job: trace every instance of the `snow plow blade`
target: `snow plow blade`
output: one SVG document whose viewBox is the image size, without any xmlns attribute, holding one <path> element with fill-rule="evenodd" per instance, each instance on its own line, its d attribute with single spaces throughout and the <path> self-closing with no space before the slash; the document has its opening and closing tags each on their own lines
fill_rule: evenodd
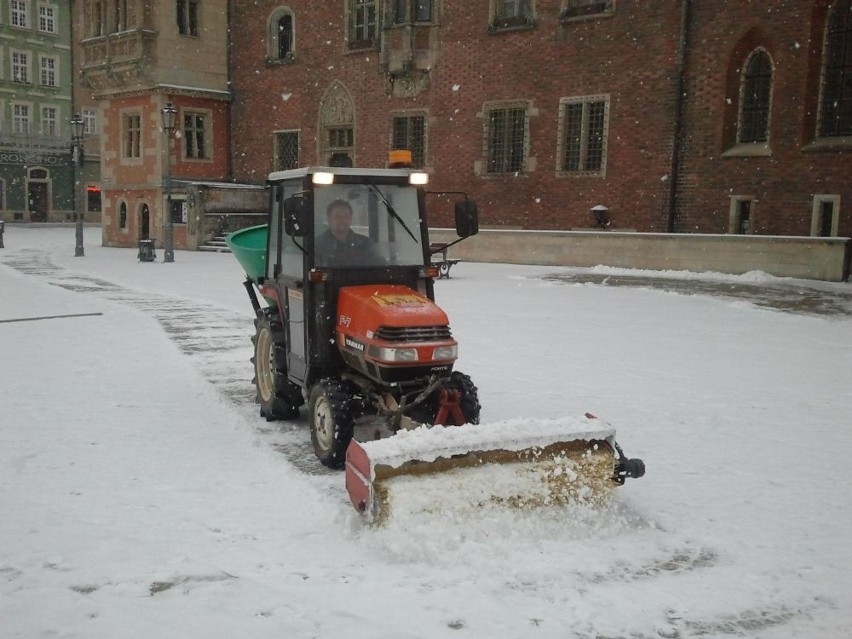
<svg viewBox="0 0 852 639">
<path fill-rule="evenodd" d="M 351 441 L 346 456 L 346 487 L 354 506 L 368 522 L 382 524 L 395 512 L 418 513 L 448 513 L 461 510 L 481 510 L 492 506 L 526 510 L 577 503 L 598 507 L 605 503 L 614 487 L 623 483 L 626 477 L 642 477 L 645 465 L 638 459 L 627 459 L 615 441 L 615 431 L 589 414 L 578 420 L 541 421 L 515 420 L 496 424 L 422 427 L 370 442 Z"/>
</svg>

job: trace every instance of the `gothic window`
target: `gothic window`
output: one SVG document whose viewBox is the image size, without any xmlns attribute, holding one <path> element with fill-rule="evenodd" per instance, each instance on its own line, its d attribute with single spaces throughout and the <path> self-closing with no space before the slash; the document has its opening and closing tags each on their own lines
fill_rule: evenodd
<svg viewBox="0 0 852 639">
<path fill-rule="evenodd" d="M 560 99 L 559 127 L 558 170 L 563 174 L 603 175 L 605 169 L 609 104 L 609 100 L 604 96 L 566 98 Z"/>
<path fill-rule="evenodd" d="M 768 138 L 768 131 L 772 82 L 772 66 L 769 57 L 765 51 L 757 51 L 751 56 L 746 64 L 743 76 L 740 102 L 741 108 L 738 141 L 742 143 L 749 143 L 766 142 Z"/>
<path fill-rule="evenodd" d="M 141 116 L 137 113 L 125 113 L 122 118 L 122 143 L 122 157 L 126 159 L 137 159 L 141 158 Z"/>
<path fill-rule="evenodd" d="M 412 152 L 412 163 L 414 168 L 423 168 L 425 164 L 425 116 L 421 114 L 402 114 L 393 116 L 391 149 L 406 149 Z"/>
<path fill-rule="evenodd" d="M 491 0 L 491 20 L 489 26 L 489 31 L 497 31 L 520 28 L 532 27 L 534 24 L 534 0 Z"/>
<path fill-rule="evenodd" d="M 852 0 L 839 0 L 832 9 L 828 18 L 820 111 L 819 135 L 824 137 L 847 136 L 852 135 Z"/>
<path fill-rule="evenodd" d="M 184 156 L 187 159 L 210 159 L 210 147 L 209 140 L 211 136 L 210 129 L 211 114 L 209 112 L 193 111 L 184 111 L 183 116 Z"/>
<path fill-rule="evenodd" d="M 298 168 L 299 164 L 299 130 L 292 131 L 279 131 L 274 133 L 274 147 L 273 170 L 285 170 Z"/>
<path fill-rule="evenodd" d="M 376 43 L 377 31 L 377 8 L 378 2 L 374 0 L 348 0 L 348 16 L 349 24 L 348 31 L 349 47 L 354 49 L 375 47 Z"/>
<path fill-rule="evenodd" d="M 199 35 L 199 0 L 177 0 L 176 6 L 177 10 L 177 19 L 178 33 L 182 35 L 195 36 Z"/>
<path fill-rule="evenodd" d="M 113 32 L 119 32 L 124 31 L 127 27 L 127 0 L 114 0 L 113 7 Z"/>
<path fill-rule="evenodd" d="M 319 139 L 319 161 L 323 164 L 330 164 L 332 157 L 346 157 L 354 162 L 354 107 L 352 99 L 349 93 L 341 83 L 335 82 L 328 90 L 321 103 L 321 112 L 320 116 L 322 129 Z"/>
<path fill-rule="evenodd" d="M 490 175 L 511 174 L 523 172 L 526 157 L 527 147 L 528 112 L 527 105 L 494 105 L 485 110 L 486 164 L 486 173 Z"/>
<path fill-rule="evenodd" d="M 566 20 L 598 17 L 611 15 L 614 11 L 614 0 L 566 0 L 560 17 Z"/>
<path fill-rule="evenodd" d="M 270 14 L 267 25 L 267 61 L 284 62 L 292 62 L 295 58 L 295 38 L 294 15 L 287 7 L 279 7 Z"/>
<path fill-rule="evenodd" d="M 404 24 L 414 22 L 433 22 L 433 4 L 432 0 L 394 0 L 392 4 L 392 18 L 394 24 Z"/>
<path fill-rule="evenodd" d="M 285 59 L 292 51 L 292 15 L 284 15 L 278 20 L 277 29 L 278 36 L 277 41 L 278 59 Z"/>
<path fill-rule="evenodd" d="M 95 0 L 86 6 L 87 10 L 86 17 L 87 17 L 88 27 L 87 31 L 88 35 L 94 37 L 104 35 L 104 4 L 99 0 Z"/>
</svg>

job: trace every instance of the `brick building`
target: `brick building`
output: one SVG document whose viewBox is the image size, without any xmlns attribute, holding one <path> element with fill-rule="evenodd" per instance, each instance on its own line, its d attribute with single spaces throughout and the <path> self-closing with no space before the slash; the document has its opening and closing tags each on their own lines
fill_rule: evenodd
<svg viewBox="0 0 852 639">
<path fill-rule="evenodd" d="M 233 178 L 258 183 L 270 170 L 328 161 L 333 153 L 347 153 L 357 165 L 382 166 L 391 147 L 412 146 L 419 164 L 431 170 L 433 190 L 466 190 L 478 200 L 484 225 L 547 229 L 589 228 L 599 222 L 612 230 L 852 235 L 848 210 L 852 197 L 852 90 L 850 0 L 776 0 L 769 2 L 634 0 L 531 0 L 471 3 L 421 0 L 346 0 L 339 2 L 236 0 L 232 3 L 231 61 Z"/>
<path fill-rule="evenodd" d="M 291 156 L 278 157 L 275 165 L 261 150 L 272 149 L 275 137 L 287 149 L 288 138 L 299 137 L 299 164 L 325 163 L 333 150 L 347 152 L 357 164 L 382 166 L 391 146 L 413 145 L 420 163 L 432 172 L 431 189 L 470 192 L 479 201 L 483 224 L 538 228 L 571 228 L 592 226 L 591 207 L 606 205 L 616 226 L 662 231 L 668 186 L 661 178 L 669 172 L 678 14 L 662 8 L 670 3 L 618 3 L 618 10 L 566 18 L 561 2 L 517 3 L 517 15 L 499 15 L 497 3 L 404 2 L 379 4 L 352 1 L 342 13 L 340 3 L 290 2 L 293 48 L 291 58 L 279 59 L 270 43 L 278 4 L 237 2 L 233 19 L 244 27 L 234 34 L 233 52 L 235 169 L 237 179 L 251 179 L 293 161 Z M 266 126 L 257 126 L 253 113 L 265 113 Z"/>
<path fill-rule="evenodd" d="M 76 1 L 74 62 L 81 82 L 76 95 L 98 107 L 104 244 L 129 247 L 145 236 L 161 240 L 170 218 L 176 248 L 195 248 L 222 226 L 217 213 L 247 211 L 245 221 L 263 207 L 262 186 L 269 171 L 328 162 L 334 154 L 344 154 L 361 166 L 384 166 L 390 148 L 409 147 L 417 165 L 432 172 L 431 190 L 466 191 L 478 201 L 484 226 L 563 230 L 595 228 L 661 232 L 851 235 L 852 165 L 852 0 L 679 0 L 525 0 L 466 3 L 441 0 L 250 0 Z M 174 138 L 164 136 L 161 111 L 170 102 L 178 111 Z M 432 220 L 436 226 L 451 223 L 443 211 Z"/>
<path fill-rule="evenodd" d="M 150 2 L 145 0 L 81 0 L 74 16 L 81 96 L 98 106 L 100 141 L 103 243 L 109 246 L 135 246 L 140 238 L 154 238 L 162 246 L 169 218 L 175 248 L 193 247 L 200 227 L 200 216 L 190 183 L 229 180 L 230 153 L 227 17 L 227 0 L 209 1 Z M 175 129 L 170 137 L 164 129 L 163 110 L 169 104 L 175 108 Z"/>
<path fill-rule="evenodd" d="M 682 109 L 682 144 L 674 229 L 682 232 L 747 233 L 778 235 L 851 236 L 852 232 L 852 5 L 849 0 L 775 0 L 771 2 L 716 1 L 690 3 L 684 76 L 685 88 Z"/>
</svg>

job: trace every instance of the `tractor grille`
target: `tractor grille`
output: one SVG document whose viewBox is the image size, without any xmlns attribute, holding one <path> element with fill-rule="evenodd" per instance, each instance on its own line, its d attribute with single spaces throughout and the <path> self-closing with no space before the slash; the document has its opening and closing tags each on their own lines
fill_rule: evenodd
<svg viewBox="0 0 852 639">
<path fill-rule="evenodd" d="M 420 342 L 441 341 L 451 339 L 451 332 L 449 326 L 445 325 L 441 326 L 401 327 L 390 327 L 384 326 L 379 328 L 375 333 L 375 338 L 378 339 L 391 342 Z"/>
</svg>

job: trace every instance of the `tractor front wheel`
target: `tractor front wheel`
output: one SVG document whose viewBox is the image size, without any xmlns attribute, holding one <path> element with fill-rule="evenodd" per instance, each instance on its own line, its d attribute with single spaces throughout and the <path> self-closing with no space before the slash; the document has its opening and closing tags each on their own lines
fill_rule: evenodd
<svg viewBox="0 0 852 639">
<path fill-rule="evenodd" d="M 309 414 L 312 444 L 316 455 L 322 464 L 332 468 L 340 468 L 344 464 L 346 450 L 352 438 L 354 421 L 352 406 L 352 399 L 344 383 L 336 379 L 327 378 L 319 381 L 311 390 L 309 404 Z"/>
<path fill-rule="evenodd" d="M 481 407 L 478 397 L 478 390 L 469 376 L 455 370 L 444 383 L 444 389 L 458 393 L 460 410 L 466 424 L 479 424 Z M 435 423 L 441 409 L 440 397 L 441 393 L 439 389 L 423 403 L 412 410 L 409 416 L 416 422 L 430 425 Z"/>
</svg>

